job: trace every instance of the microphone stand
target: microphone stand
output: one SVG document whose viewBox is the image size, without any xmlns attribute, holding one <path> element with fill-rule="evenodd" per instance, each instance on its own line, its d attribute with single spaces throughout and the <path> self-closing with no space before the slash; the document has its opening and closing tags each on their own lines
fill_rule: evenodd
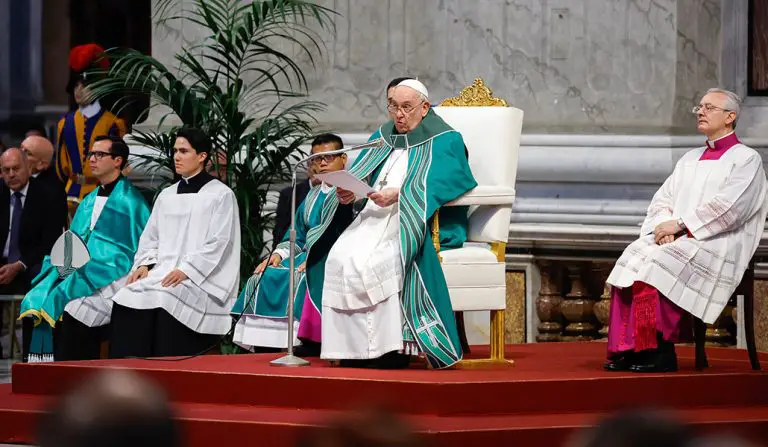
<svg viewBox="0 0 768 447">
<path fill-rule="evenodd" d="M 291 220 L 289 232 L 289 286 L 288 309 L 288 338 L 287 351 L 286 355 L 270 362 L 272 366 L 290 367 L 309 366 L 310 362 L 294 355 L 294 323 L 295 273 L 295 254 L 296 236 L 295 223 L 296 201 L 296 174 L 299 166 L 310 161 L 319 156 L 341 154 L 352 151 L 374 147 L 380 144 L 379 139 L 362 145 L 330 151 L 313 154 L 299 161 L 292 170 L 291 193 Z"/>
</svg>

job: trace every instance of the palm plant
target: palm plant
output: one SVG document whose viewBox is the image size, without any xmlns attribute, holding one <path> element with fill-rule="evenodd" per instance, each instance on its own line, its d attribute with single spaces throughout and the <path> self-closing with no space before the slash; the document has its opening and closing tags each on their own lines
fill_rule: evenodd
<svg viewBox="0 0 768 447">
<path fill-rule="evenodd" d="M 290 180 L 291 164 L 301 156 L 300 147 L 311 135 L 316 122 L 313 117 L 324 105 L 305 100 L 308 88 L 302 66 L 293 58 L 304 57 L 314 69 L 316 57 L 324 51 L 319 32 L 332 31 L 334 11 L 307 1 L 297 0 L 242 1 L 238 0 L 157 0 L 155 15 L 158 24 L 184 19 L 195 24 L 207 34 L 200 43 L 180 50 L 175 56 L 176 67 L 169 68 L 154 58 L 131 49 L 108 51 L 112 63 L 107 75 L 91 84 L 92 94 L 97 98 L 121 96 L 115 107 L 118 112 L 138 95 L 150 95 L 152 107 L 161 107 L 163 111 L 156 131 L 133 131 L 135 142 L 150 149 L 149 153 L 140 155 L 134 166 L 166 179 L 152 186 L 155 193 L 175 180 L 173 162 L 173 135 L 177 127 L 163 126 L 168 118 L 175 119 L 184 125 L 202 128 L 212 137 L 214 149 L 211 159 L 220 179 L 234 190 L 240 207 L 242 236 L 242 277 L 250 274 L 265 245 L 265 235 L 273 221 L 263 215 L 269 185 Z M 191 6 L 172 16 L 175 4 Z M 290 55 L 278 48 L 292 45 L 295 54 Z"/>
</svg>

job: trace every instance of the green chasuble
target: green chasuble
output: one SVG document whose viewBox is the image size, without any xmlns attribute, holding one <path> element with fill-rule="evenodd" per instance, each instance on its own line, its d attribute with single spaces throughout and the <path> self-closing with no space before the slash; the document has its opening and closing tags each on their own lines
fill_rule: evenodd
<svg viewBox="0 0 768 447">
<path fill-rule="evenodd" d="M 400 189 L 399 206 L 401 260 L 403 264 L 404 282 L 400 297 L 404 317 L 403 340 L 407 343 L 416 343 L 434 368 L 446 368 L 456 363 L 463 357 L 447 286 L 437 254 L 431 240 L 431 222 L 436 211 L 445 204 L 456 199 L 477 185 L 470 170 L 462 136 L 430 110 L 417 128 L 407 134 L 399 135 L 395 133 L 393 121 L 389 121 L 370 137 L 370 141 L 379 140 L 380 144 L 376 147 L 364 150 L 349 169 L 350 173 L 370 184 L 375 180 L 393 148 L 406 148 L 408 152 L 408 166 L 406 176 Z M 460 247 L 466 239 L 467 207 L 447 207 L 440 213 L 441 241 L 451 248 Z M 344 230 L 337 227 L 345 223 L 331 220 L 338 207 L 338 198 L 334 196 L 324 200 L 321 225 L 309 231 L 307 241 L 319 239 L 323 233 L 330 232 L 336 237 Z M 322 302 L 321 294 L 324 281 L 325 258 L 307 268 L 307 282 L 313 301 Z"/>
<path fill-rule="evenodd" d="M 288 308 L 289 280 L 289 266 L 290 260 L 286 256 L 277 267 L 268 266 L 261 275 L 255 274 L 251 276 L 239 296 L 231 312 L 234 316 L 249 315 L 271 318 L 287 318 Z M 307 234 L 321 223 L 324 209 L 323 205 L 327 197 L 336 195 L 336 189 L 332 187 L 323 192 L 321 184 L 312 188 L 296 211 L 296 229 L 295 264 L 296 268 L 306 261 L 309 251 L 316 239 L 307 240 Z M 300 319 L 306 293 L 306 281 L 305 272 L 296 272 L 295 279 L 294 319 Z M 289 251 L 289 236 L 287 232 L 281 243 L 277 245 L 277 249 Z M 320 312 L 321 302 L 312 300 L 316 308 Z"/>
<path fill-rule="evenodd" d="M 67 304 L 72 300 L 93 295 L 99 289 L 107 286 L 130 272 L 141 234 L 149 218 L 150 209 L 140 192 L 124 176 L 117 183 L 107 199 L 95 225 L 91 231 L 91 219 L 98 188 L 86 196 L 78 207 L 70 228 L 87 246 L 91 259 L 84 265 L 62 278 L 55 266 L 51 265 L 49 255 L 44 260 L 40 274 L 33 281 L 32 288 L 22 301 L 20 318 L 31 317 L 35 320 L 30 356 L 41 356 L 37 359 L 48 359 L 52 354 L 52 328 L 60 318 Z"/>
</svg>

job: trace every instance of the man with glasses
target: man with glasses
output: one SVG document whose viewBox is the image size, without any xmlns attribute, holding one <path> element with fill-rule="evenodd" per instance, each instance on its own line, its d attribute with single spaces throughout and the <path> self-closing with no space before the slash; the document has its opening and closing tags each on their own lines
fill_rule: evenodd
<svg viewBox="0 0 768 447">
<path fill-rule="evenodd" d="M 407 366 L 411 355 L 424 353 L 432 366 L 438 368 L 451 366 L 462 358 L 462 351 L 445 280 L 430 235 L 431 224 L 436 210 L 476 186 L 468 164 L 462 137 L 430 109 L 427 88 L 418 80 L 408 79 L 396 85 L 387 105 L 391 120 L 382 125 L 370 139 L 379 145 L 363 151 L 349 169 L 351 174 L 368 183 L 373 190 L 367 197 L 358 197 L 352 192 L 339 189 L 320 229 L 327 244 L 333 244 L 325 260 L 307 268 L 307 283 L 313 299 L 322 302 L 322 358 L 341 360 L 343 365 L 360 367 L 399 368 Z M 343 214 L 353 206 L 360 211 L 353 220 Z"/>
<path fill-rule="evenodd" d="M 707 137 L 706 146 L 687 152 L 677 163 L 673 172 L 653 197 L 640 232 L 641 237 L 629 245 L 617 262 L 607 281 L 612 287 L 607 371 L 669 372 L 678 370 L 674 344 L 690 335 L 690 313 L 710 324 L 718 318 L 740 281 L 759 243 L 768 211 L 766 200 L 766 179 L 760 154 L 741 143 L 734 132 L 740 111 L 740 98 L 733 92 L 711 88 L 692 111 L 696 115 L 697 130 Z"/>
<path fill-rule="evenodd" d="M 102 342 L 107 340 L 112 308 L 112 297 L 125 283 L 138 247 L 138 241 L 149 217 L 150 209 L 137 188 L 121 174 L 128 161 L 129 148 L 120 137 L 98 136 L 86 157 L 90 170 L 98 180 L 100 186 L 84 198 L 74 216 L 70 229 L 87 247 L 90 257 L 88 262 L 71 272 L 63 272 L 51 263 L 51 257 L 46 257 L 41 274 L 36 278 L 34 286 L 22 302 L 21 317 L 32 317 L 36 324 L 30 346 L 30 361 L 49 361 L 53 353 L 56 360 L 87 360 L 100 358 Z M 54 325 L 56 329 L 55 351 L 52 341 Z"/>
<path fill-rule="evenodd" d="M 234 341 L 242 346 L 256 351 L 275 350 L 287 347 L 289 275 L 289 235 L 285 234 L 269 259 L 265 259 L 257 268 L 241 293 L 232 311 L 233 317 L 243 316 L 236 325 Z M 316 356 L 320 355 L 321 329 L 321 312 L 320 290 L 308 290 L 305 274 L 307 266 L 314 266 L 326 257 L 330 248 L 324 239 L 314 238 L 310 235 L 320 230 L 326 202 L 328 198 L 336 199 L 335 187 L 321 183 L 312 187 L 296 211 L 296 285 L 294 303 L 294 318 L 300 322 L 295 326 L 295 334 L 302 345 L 297 348 L 296 353 L 301 356 Z M 329 154 L 313 159 L 311 169 L 318 174 L 343 170 L 347 161 L 347 154 Z M 341 138 L 333 134 L 322 134 L 313 139 L 311 152 L 315 155 L 344 148 Z M 351 208 L 346 211 L 351 215 Z"/>
<path fill-rule="evenodd" d="M 275 216 L 275 226 L 273 232 L 273 249 L 281 242 L 287 231 L 290 225 L 291 201 L 292 187 L 288 186 L 280 191 Z M 311 143 L 311 151 L 315 151 L 316 148 L 322 146 L 328 148 L 327 150 L 342 149 L 343 143 L 340 137 L 334 134 L 327 133 L 325 134 L 317 135 Z M 298 207 L 304 199 L 312 186 L 314 186 L 318 183 L 312 178 L 315 172 L 316 164 L 311 164 L 307 170 L 308 178 L 306 182 L 298 182 L 296 186 L 296 206 Z"/>
</svg>

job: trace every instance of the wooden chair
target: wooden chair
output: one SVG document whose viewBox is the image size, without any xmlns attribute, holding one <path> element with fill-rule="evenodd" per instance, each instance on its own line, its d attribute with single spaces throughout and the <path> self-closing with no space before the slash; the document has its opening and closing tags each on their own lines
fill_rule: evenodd
<svg viewBox="0 0 768 447">
<path fill-rule="evenodd" d="M 733 296 L 744 295 L 744 324 L 746 341 L 748 354 L 751 366 L 753 370 L 761 370 L 755 342 L 754 325 L 754 266 L 751 262 Z M 706 324 L 700 318 L 694 318 L 695 366 L 697 370 L 703 370 L 709 366 L 705 349 L 706 337 Z"/>
</svg>

